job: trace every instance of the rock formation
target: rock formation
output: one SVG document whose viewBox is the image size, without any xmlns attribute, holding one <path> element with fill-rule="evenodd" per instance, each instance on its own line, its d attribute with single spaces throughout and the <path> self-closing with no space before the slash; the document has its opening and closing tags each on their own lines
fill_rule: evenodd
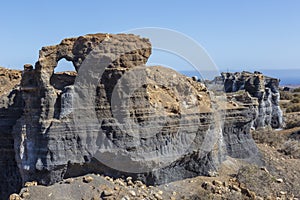
<svg viewBox="0 0 300 200">
<path fill-rule="evenodd" d="M 13 180 L 4 180 L 18 188 L 22 182 L 36 181 L 40 184 L 49 185 L 66 178 L 94 172 L 116 177 L 129 175 L 148 184 L 159 184 L 199 175 L 214 175 L 220 164 L 227 156 L 259 162 L 259 153 L 250 134 L 251 126 L 258 124 L 257 115 L 265 111 L 271 105 L 269 101 L 277 101 L 272 98 L 277 86 L 273 79 L 268 80 L 269 93 L 263 92 L 264 85 L 254 78 L 245 79 L 245 87 L 255 86 L 250 96 L 246 91 L 233 95 L 230 99 L 221 101 L 222 97 L 207 89 L 205 85 L 165 67 L 144 67 L 151 53 L 151 45 L 149 40 L 133 35 L 119 34 L 115 35 L 103 34 L 94 34 L 74 38 L 64 39 L 59 45 L 44 47 L 40 50 L 39 59 L 35 66 L 25 65 L 21 82 L 14 83 L 15 89 L 8 88 L 10 95 L 1 97 L 4 118 L 11 121 L 1 136 L 9 138 L 10 142 L 14 137 L 14 148 L 9 145 L 9 157 L 12 161 L 1 175 L 6 177 L 5 173 L 15 173 Z M 63 58 L 73 63 L 76 72 L 53 73 L 58 63 Z M 9 104 L 9 109 L 17 108 L 17 110 L 5 110 Z M 1 195 L 7 189 L 1 187 Z M 12 159 L 14 152 L 16 160 Z M 260 95 L 262 99 L 255 99 Z M 251 84 L 252 79 L 256 84 Z"/>
<path fill-rule="evenodd" d="M 17 119 L 20 118 L 23 112 L 23 106 L 21 94 L 17 86 L 20 84 L 21 78 L 21 71 L 4 69 L 0 67 L 0 132 L 0 178 L 1 182 L 0 187 L 0 194 L 1 198 L 7 199 L 7 194 L 20 190 L 22 181 L 17 164 L 15 159 L 14 142 L 12 134 L 13 127 L 15 124 Z"/>
<path fill-rule="evenodd" d="M 283 124 L 282 115 L 283 115 L 279 105 L 280 94 L 279 91 L 279 84 L 280 80 L 278 79 L 265 76 L 259 72 L 252 73 L 244 71 L 240 73 L 239 72 L 235 73 L 222 73 L 221 78 L 224 82 L 225 91 L 229 93 L 245 90 L 247 92 L 253 97 L 257 98 L 259 103 L 258 108 L 256 120 L 254 120 L 253 125 L 254 128 L 269 126 L 273 128 L 281 128 Z"/>
</svg>

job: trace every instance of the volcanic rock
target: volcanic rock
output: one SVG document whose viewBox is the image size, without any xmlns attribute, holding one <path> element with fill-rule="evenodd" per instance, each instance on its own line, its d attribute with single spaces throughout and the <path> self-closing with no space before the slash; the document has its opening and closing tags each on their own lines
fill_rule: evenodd
<svg viewBox="0 0 300 200">
<path fill-rule="evenodd" d="M 0 67 L 0 139 L 0 196 L 8 200 L 8 195 L 15 192 L 18 192 L 21 187 L 22 180 L 17 165 L 15 158 L 14 144 L 14 140 L 12 134 L 13 127 L 16 123 L 16 120 L 22 116 L 23 110 L 23 105 L 21 93 L 18 89 L 18 84 L 20 84 L 21 78 L 21 71 L 15 70 L 11 70 Z"/>
<path fill-rule="evenodd" d="M 30 65 L 25 65 L 22 77 L 18 76 L 18 80 L 5 90 L 10 92 L 1 95 L 1 135 L 11 143 L 1 143 L 0 147 L 9 153 L 1 155 L 1 159 L 10 160 L 0 173 L 4 183 L 14 189 L 1 188 L 1 194 L 7 191 L 13 192 L 23 184 L 30 181 L 37 181 L 39 185 L 50 185 L 63 179 L 91 173 L 98 173 L 117 178 L 130 175 L 134 180 L 140 180 L 146 184 L 156 185 L 199 175 L 217 174 L 218 167 L 228 156 L 248 160 L 254 163 L 260 163 L 259 153 L 249 130 L 257 121 L 257 117 L 262 111 L 264 116 L 271 116 L 263 112 L 264 108 L 270 108 L 271 104 L 266 105 L 271 94 L 275 93 L 277 83 L 270 80 L 268 86 L 271 90 L 267 94 L 263 84 L 251 84 L 256 87 L 244 93 L 233 95 L 229 102 L 223 93 L 209 91 L 205 85 L 170 69 L 158 66 L 146 67 L 145 65 L 151 53 L 151 45 L 148 39 L 126 34 L 92 34 L 75 38 L 64 39 L 59 45 L 44 47 L 40 50 L 39 59 L 34 68 Z M 76 72 L 53 73 L 58 63 L 63 58 L 73 63 Z M 262 94 L 261 100 L 253 97 Z"/>
<path fill-rule="evenodd" d="M 223 80 L 224 84 L 224 88 L 226 92 L 230 93 L 239 91 L 243 90 L 249 93 L 253 97 L 257 98 L 259 103 L 257 113 L 256 112 L 257 117 L 253 122 L 253 127 L 257 128 L 262 127 L 270 126 L 273 128 L 281 128 L 283 125 L 283 114 L 280 108 L 279 103 L 280 97 L 279 88 L 279 84 L 280 80 L 275 78 L 268 77 L 257 71 L 253 73 L 242 71 L 244 72 L 228 73 L 222 73 L 221 79 Z"/>
</svg>

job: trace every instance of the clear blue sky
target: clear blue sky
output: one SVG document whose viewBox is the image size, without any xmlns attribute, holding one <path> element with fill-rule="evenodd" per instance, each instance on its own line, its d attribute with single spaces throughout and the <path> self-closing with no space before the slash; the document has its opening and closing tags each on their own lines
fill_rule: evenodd
<svg viewBox="0 0 300 200">
<path fill-rule="evenodd" d="M 300 69 L 300 0 L 253 0 L 249 1 L 235 0 L 203 1 L 199 0 L 191 1 L 162 0 L 142 1 L 131 0 L 127 1 L 116 1 L 112 0 L 106 1 L 40 1 L 19 1 L 13 0 L 1 2 L 0 23 L 1 31 L 0 44 L 0 66 L 22 69 L 24 63 L 30 63 L 34 64 L 38 57 L 38 50 L 43 46 L 59 43 L 63 38 L 82 35 L 89 33 L 103 32 L 116 33 L 135 28 L 146 27 L 162 27 L 176 30 L 190 36 L 203 46 L 221 69 L 239 69 L 243 70 L 268 69 Z"/>
</svg>

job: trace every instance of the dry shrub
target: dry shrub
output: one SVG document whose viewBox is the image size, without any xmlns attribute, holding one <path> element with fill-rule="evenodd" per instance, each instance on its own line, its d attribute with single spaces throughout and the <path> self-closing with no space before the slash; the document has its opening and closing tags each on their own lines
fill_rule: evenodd
<svg viewBox="0 0 300 200">
<path fill-rule="evenodd" d="M 260 143 L 267 144 L 271 146 L 278 147 L 287 139 L 285 135 L 280 134 L 270 128 L 266 128 L 264 129 L 259 129 L 252 132 L 252 136 L 256 143 Z"/>
<path fill-rule="evenodd" d="M 281 148 L 280 151 L 286 155 L 289 155 L 293 157 L 294 158 L 300 159 L 300 142 L 296 140 L 290 139 L 284 143 Z"/>
<path fill-rule="evenodd" d="M 296 112 L 300 112 L 300 105 L 298 104 L 294 105 L 291 105 L 287 107 L 286 112 L 289 113 Z"/>
</svg>

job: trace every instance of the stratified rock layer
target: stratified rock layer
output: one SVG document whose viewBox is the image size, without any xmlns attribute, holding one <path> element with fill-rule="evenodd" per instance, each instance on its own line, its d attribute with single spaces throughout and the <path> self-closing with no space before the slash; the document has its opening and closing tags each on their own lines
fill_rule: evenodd
<svg viewBox="0 0 300 200">
<path fill-rule="evenodd" d="M 92 34 L 76 38 L 64 39 L 59 45 L 43 47 L 40 52 L 39 59 L 35 66 L 25 65 L 20 86 L 11 92 L 18 94 L 14 98 L 18 109 L 11 119 L 9 127 L 3 135 L 14 140 L 15 161 L 7 168 L 15 173 L 16 180 L 8 180 L 17 187 L 21 187 L 19 172 L 23 183 L 36 180 L 40 184 L 49 185 L 66 178 L 94 172 L 109 175 L 113 177 L 128 176 L 142 180 L 148 184 L 159 184 L 199 175 L 214 175 L 220 164 L 227 156 L 259 162 L 259 153 L 250 134 L 250 129 L 259 112 L 257 99 L 245 92 L 228 97 L 230 101 L 224 100 L 225 96 L 208 90 L 203 84 L 164 67 L 144 67 L 151 53 L 151 45 L 149 40 L 133 35 Z M 73 63 L 76 72 L 53 73 L 58 63 L 63 58 Z M 7 116 L 11 116 L 11 111 L 2 111 Z M 13 156 L 13 147 L 9 146 L 9 151 Z M 9 105 L 6 100 L 3 105 Z"/>
<path fill-rule="evenodd" d="M 27 66 L 24 71 L 21 86 L 22 94 L 25 105 L 23 116 L 19 119 L 15 130 L 16 156 L 22 177 L 23 181 L 34 180 L 38 180 L 40 183 L 47 184 L 53 183 L 63 178 L 68 168 L 69 163 L 82 164 L 89 161 L 94 154 L 95 149 L 99 148 L 96 143 L 98 132 L 91 132 L 90 127 L 86 127 L 86 129 L 77 130 L 72 114 L 68 109 L 72 109 L 72 85 L 74 84 L 76 73 L 70 74 L 54 74 L 54 69 L 57 65 L 59 60 L 64 58 L 69 61 L 72 61 L 77 71 L 81 65 L 86 66 L 99 67 L 110 69 L 121 69 L 128 70 L 134 66 L 138 66 L 146 62 L 151 53 L 151 45 L 147 39 L 142 39 L 133 35 L 127 35 L 121 34 L 117 35 L 99 34 L 95 34 L 75 38 L 65 39 L 60 44 L 55 46 L 43 47 L 40 53 L 39 59 L 35 66 L 34 70 Z M 85 78 L 87 82 L 94 78 L 99 78 L 90 76 Z M 103 67 L 101 63 L 106 61 L 107 65 Z M 91 59 L 86 59 L 89 55 Z M 91 75 L 96 72 L 91 71 Z M 96 126 L 99 124 L 91 124 Z"/>
<path fill-rule="evenodd" d="M 278 89 L 280 80 L 278 79 L 265 76 L 259 72 L 249 73 L 251 72 L 240 72 L 242 73 L 236 72 L 238 73 L 222 73 L 221 77 L 224 82 L 225 91 L 230 93 L 239 91 L 244 90 L 249 93 L 253 97 L 259 98 L 258 99 L 259 104 L 258 108 L 257 117 L 252 126 L 256 128 L 261 127 L 270 126 L 273 128 L 281 128 L 283 124 L 282 118 L 283 114 L 280 108 L 279 104 L 280 94 Z"/>
<path fill-rule="evenodd" d="M 14 70 L 10 70 L 0 67 L 0 198 L 7 199 L 9 194 L 18 191 L 21 187 L 21 182 L 22 182 L 18 167 L 15 159 L 14 142 L 12 134 L 13 127 L 16 123 L 16 120 L 22 115 L 23 111 L 22 97 L 17 87 L 21 80 L 21 71 Z"/>
</svg>

